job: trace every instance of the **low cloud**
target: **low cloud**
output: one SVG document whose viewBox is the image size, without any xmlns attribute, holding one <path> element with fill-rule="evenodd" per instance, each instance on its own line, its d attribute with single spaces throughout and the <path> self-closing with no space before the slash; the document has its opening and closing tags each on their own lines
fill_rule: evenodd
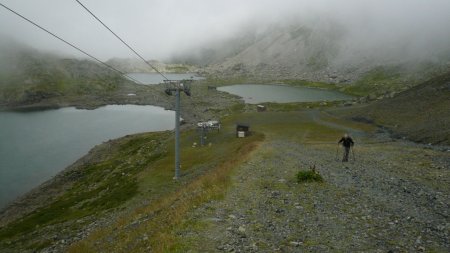
<svg viewBox="0 0 450 253">
<path fill-rule="evenodd" d="M 229 39 L 248 29 L 262 29 L 273 24 L 303 23 L 308 24 L 317 24 L 324 20 L 338 23 L 346 32 L 344 47 L 360 50 L 368 50 L 382 48 L 404 49 L 403 55 L 410 57 L 429 57 L 450 49 L 450 38 L 450 14 L 450 0 L 348 0 L 344 1 L 334 0 L 303 1 L 299 0 L 249 0 L 245 1 L 231 0 L 157 0 L 140 0 L 130 1 L 108 0 L 82 0 L 83 3 L 147 59 L 167 59 L 174 54 L 193 51 L 212 42 Z M 74 1 L 38 0 L 0 0 L 6 5 L 80 47 L 104 60 L 114 57 L 133 57 L 135 56 Z M 77 52 L 0 7 L 0 36 L 8 36 L 39 49 L 48 50 L 79 56 Z"/>
</svg>

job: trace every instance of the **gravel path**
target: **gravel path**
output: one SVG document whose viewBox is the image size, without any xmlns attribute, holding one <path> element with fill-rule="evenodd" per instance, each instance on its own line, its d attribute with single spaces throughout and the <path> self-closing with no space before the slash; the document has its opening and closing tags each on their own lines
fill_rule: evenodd
<svg viewBox="0 0 450 253">
<path fill-rule="evenodd" d="M 342 163 L 336 160 L 336 146 L 331 144 L 317 145 L 306 145 L 282 139 L 269 139 L 254 154 L 248 162 L 236 169 L 232 179 L 233 183 L 223 200 L 211 202 L 196 209 L 190 216 L 190 220 L 202 224 L 201 228 L 188 227 L 179 232 L 183 240 L 190 243 L 190 247 L 202 252 L 419 252 L 450 252 L 449 230 L 450 226 L 449 212 L 450 198 L 450 153 L 411 145 L 405 142 L 370 144 L 355 147 L 356 161 Z M 295 176 L 299 170 L 306 170 L 313 164 L 324 178 L 325 183 L 296 183 Z"/>
</svg>

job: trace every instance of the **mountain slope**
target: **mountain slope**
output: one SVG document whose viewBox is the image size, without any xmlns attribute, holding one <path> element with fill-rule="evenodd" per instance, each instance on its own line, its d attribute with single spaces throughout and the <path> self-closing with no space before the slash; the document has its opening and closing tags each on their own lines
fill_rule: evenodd
<svg viewBox="0 0 450 253">
<path fill-rule="evenodd" d="M 353 118 L 370 120 L 382 125 L 393 131 L 397 136 L 406 137 L 412 140 L 426 143 L 450 145 L 450 71 L 445 74 L 431 79 L 425 82 L 399 94 L 393 98 L 381 100 L 360 108 L 353 112 Z"/>
<path fill-rule="evenodd" d="M 254 41 L 254 43 L 244 49 L 236 55 L 228 58 L 219 64 L 211 67 L 211 71 L 217 71 L 224 70 L 226 73 L 231 72 L 247 75 L 257 75 L 263 77 L 281 78 L 298 77 L 313 72 L 321 70 L 327 67 L 332 60 L 338 55 L 338 43 L 343 34 L 339 29 L 329 28 L 322 30 L 317 30 L 304 26 L 291 26 L 289 27 L 275 27 L 269 30 Z"/>
<path fill-rule="evenodd" d="M 80 59 L 66 59 L 61 56 L 53 54 L 43 53 L 23 45 L 12 44 L 12 42 L 8 42 L 2 41 L 0 47 L 2 49 L 0 55 L 0 105 L 9 106 L 38 103 L 43 100 L 60 97 L 93 95 L 107 93 L 116 90 L 120 84 L 127 82 L 120 74 L 108 69 L 93 61 Z"/>
<path fill-rule="evenodd" d="M 376 90 L 377 96 L 392 92 L 399 92 L 444 72 L 450 65 L 450 47 L 444 48 L 417 48 L 414 41 L 400 40 L 393 44 L 388 38 L 366 37 L 333 20 L 322 19 L 313 21 L 284 23 L 273 24 L 263 29 L 247 29 L 222 43 L 216 42 L 197 51 L 178 58 L 179 62 L 194 62 L 198 64 L 206 64 L 205 70 L 206 74 L 224 79 L 242 77 L 257 81 L 267 81 L 291 79 L 296 79 L 334 83 L 344 86 L 351 84 L 358 86 L 365 86 L 366 92 L 362 92 L 356 87 L 358 95 L 362 94 L 367 95 Z M 363 34 L 371 34 L 370 30 L 364 30 Z M 384 77 L 374 79 L 374 72 L 377 77 Z M 380 69 L 384 70 L 380 76 Z"/>
</svg>

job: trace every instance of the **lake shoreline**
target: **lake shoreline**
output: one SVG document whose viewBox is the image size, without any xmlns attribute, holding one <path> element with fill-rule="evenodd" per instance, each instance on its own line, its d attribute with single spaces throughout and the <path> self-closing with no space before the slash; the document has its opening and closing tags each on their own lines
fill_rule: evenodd
<svg viewBox="0 0 450 253">
<path fill-rule="evenodd" d="M 4 207 L 10 201 L 50 178 L 62 169 L 68 166 L 84 155 L 96 145 L 105 141 L 136 133 L 157 131 L 174 130 L 175 112 L 156 106 L 120 105 L 108 105 L 94 110 L 80 110 L 73 107 L 66 107 L 54 110 L 25 112 L 0 112 L 0 119 L 2 123 L 0 127 L 0 165 L 0 208 Z"/>
<path fill-rule="evenodd" d="M 226 92 L 243 98 L 246 103 L 250 104 L 275 103 L 298 103 L 319 102 L 342 101 L 347 101 L 354 100 L 355 97 L 333 90 L 329 90 L 303 86 L 295 86 L 275 84 L 234 84 L 236 85 L 221 86 L 216 89 L 222 92 Z"/>
<path fill-rule="evenodd" d="M 119 96 L 115 95 L 102 98 L 100 101 L 89 98 L 83 97 L 76 100 L 72 98 L 68 101 L 61 98 L 55 99 L 49 99 L 38 103 L 9 106 L 0 105 L 0 111 L 7 112 L 33 112 L 50 110 L 54 110 L 73 107 L 77 109 L 88 110 L 93 110 L 110 105 L 125 105 L 148 106 L 154 106 L 164 108 L 164 110 L 174 110 L 174 97 L 165 95 L 161 85 L 138 87 L 142 90 L 124 91 L 123 94 L 127 94 L 135 92 L 136 96 Z M 204 84 L 200 84 L 192 90 L 194 90 L 192 97 L 182 96 L 181 100 L 182 102 L 181 115 L 183 119 L 183 123 L 180 130 L 184 131 L 190 129 L 196 126 L 196 122 L 208 119 L 215 119 L 228 113 L 228 107 L 241 102 L 233 96 L 216 92 L 209 92 Z M 23 206 L 27 204 L 22 198 L 30 194 L 35 197 L 41 193 L 47 195 L 41 190 L 41 186 L 45 188 L 49 181 L 60 174 L 58 173 L 53 177 L 12 201 L 0 208 L 0 220 L 2 220 L 3 212 L 11 206 Z M 67 170 L 85 156 L 83 155 L 73 164 L 61 169 L 61 173 Z M 206 105 L 206 109 L 199 106 L 199 104 Z M 159 94 L 154 94 L 159 91 Z M 96 145 L 101 145 L 101 142 Z"/>
<path fill-rule="evenodd" d="M 131 105 L 154 106 L 162 107 L 166 110 L 174 110 L 174 97 L 166 95 L 163 91 L 164 85 L 153 85 L 149 86 L 137 85 L 129 89 L 119 91 L 100 98 L 96 96 L 64 97 L 43 100 L 37 103 L 27 104 L 19 104 L 12 106 L 0 106 L 0 111 L 25 112 L 52 110 L 70 107 L 75 107 L 76 109 L 93 110 L 109 105 Z M 193 97 L 182 96 L 182 115 L 185 124 L 182 125 L 182 130 L 190 129 L 196 126 L 196 122 L 207 119 L 218 119 L 223 116 L 229 114 L 232 107 L 241 104 L 243 107 L 244 111 L 256 110 L 255 105 L 251 104 L 245 105 L 244 100 L 238 96 L 217 90 L 208 90 L 208 83 L 204 81 L 199 81 L 193 87 Z M 10 206 L 17 205 L 21 205 L 25 202 L 19 197 L 14 201 L 2 208 L 0 208 L 1 212 Z M 41 190 L 39 185 L 37 188 L 30 191 L 32 195 Z M 71 164 L 64 169 L 60 171 L 63 172 L 70 168 Z M 44 188 L 47 183 L 47 181 L 42 184 Z M 136 95 L 128 96 L 130 93 Z M 281 86 L 291 86 L 285 84 Z M 21 196 L 27 196 L 27 193 Z M 203 105 L 208 104 L 208 106 Z"/>
<path fill-rule="evenodd" d="M 143 134 L 144 133 L 135 133 L 126 135 L 112 140 L 108 140 L 98 144 L 93 147 L 85 154 L 79 158 L 73 163 L 71 165 L 67 166 L 49 179 L 35 187 L 26 193 L 18 197 L 2 208 L 0 208 L 0 228 L 4 227 L 9 223 L 18 219 L 34 211 L 51 203 L 56 198 L 72 187 L 72 185 L 78 181 L 79 177 L 82 173 L 81 169 L 83 169 L 86 164 L 95 163 L 102 160 L 103 157 L 108 154 L 109 151 L 124 140 L 134 138 Z M 172 131 L 153 131 L 149 133 L 160 133 L 164 135 Z"/>
</svg>

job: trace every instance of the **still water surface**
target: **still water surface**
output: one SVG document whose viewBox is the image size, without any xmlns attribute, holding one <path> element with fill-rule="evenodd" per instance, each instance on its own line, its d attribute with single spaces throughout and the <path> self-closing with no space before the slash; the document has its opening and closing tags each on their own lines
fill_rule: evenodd
<svg viewBox="0 0 450 253">
<path fill-rule="evenodd" d="M 85 154 L 94 146 L 110 139 L 117 138 L 129 134 L 150 131 L 173 130 L 175 118 L 174 112 L 165 110 L 159 107 L 151 106 L 119 105 L 110 105 L 93 110 L 80 110 L 73 108 L 64 108 L 60 109 L 34 112 L 0 112 L 0 208 L 5 206 L 11 200 L 37 186 L 50 178 Z"/>
<path fill-rule="evenodd" d="M 352 97 L 342 93 L 335 91 L 304 87 L 294 87 L 282 85 L 268 85 L 246 84 L 239 84 L 237 85 L 225 86 L 217 88 L 217 90 L 227 92 L 242 97 L 247 104 L 255 104 L 267 102 L 287 103 L 292 102 L 305 102 L 328 101 L 345 100 L 352 99 Z"/>
<path fill-rule="evenodd" d="M 157 73 L 128 73 L 127 75 L 135 79 L 143 84 L 150 85 L 163 83 L 165 79 L 159 74 Z M 182 74 L 170 73 L 164 73 L 164 77 L 165 76 L 170 80 L 180 80 L 189 79 L 198 80 L 202 80 L 205 78 L 197 76 L 195 73 L 186 73 Z"/>
</svg>

